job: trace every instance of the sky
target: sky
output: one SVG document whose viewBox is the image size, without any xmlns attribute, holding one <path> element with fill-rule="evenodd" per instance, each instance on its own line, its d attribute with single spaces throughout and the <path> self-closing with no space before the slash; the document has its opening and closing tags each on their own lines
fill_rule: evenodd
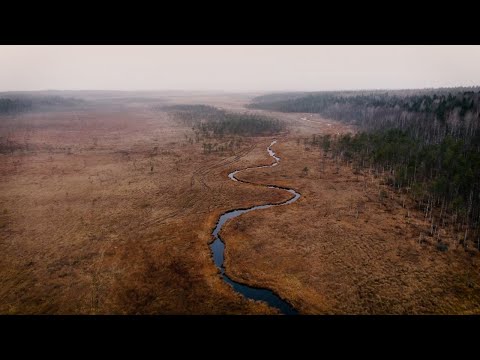
<svg viewBox="0 0 480 360">
<path fill-rule="evenodd" d="M 247 91 L 310 91 L 333 90 L 425 88 L 480 85 L 480 46 L 261 46 L 164 46 L 38 46 L 0 46 L 0 91 L 57 90 L 197 90 L 242 92 Z"/>
</svg>

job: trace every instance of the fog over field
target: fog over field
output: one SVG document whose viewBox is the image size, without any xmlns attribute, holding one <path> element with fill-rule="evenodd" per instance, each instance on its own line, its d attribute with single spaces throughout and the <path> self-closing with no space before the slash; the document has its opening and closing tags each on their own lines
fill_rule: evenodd
<svg viewBox="0 0 480 360">
<path fill-rule="evenodd" d="M 173 90 L 258 91 L 308 91 L 321 90 L 421 88 L 471 86 L 480 84 L 480 46 L 475 46 L 0 46 L 0 91 L 57 89 L 62 90 Z"/>
</svg>

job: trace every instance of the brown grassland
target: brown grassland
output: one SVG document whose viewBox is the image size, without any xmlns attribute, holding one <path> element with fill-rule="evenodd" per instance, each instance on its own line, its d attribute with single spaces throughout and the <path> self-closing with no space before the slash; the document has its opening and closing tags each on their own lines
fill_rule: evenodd
<svg viewBox="0 0 480 360">
<path fill-rule="evenodd" d="M 212 261 L 209 246 L 211 232 L 220 214 L 230 209 L 286 200 L 286 192 L 230 181 L 226 175 L 235 169 L 272 162 L 265 150 L 273 137 L 244 138 L 232 152 L 204 154 L 201 142 L 189 142 L 192 131 L 163 112 L 152 110 L 149 104 L 133 103 L 114 106 L 103 106 L 70 112 L 33 113 L 0 119 L 0 141 L 3 145 L 0 160 L 0 314 L 276 314 L 276 310 L 263 303 L 246 300 L 221 279 Z M 303 195 L 292 205 L 248 213 L 228 223 L 221 234 L 226 244 L 226 266 L 228 274 L 236 280 L 271 289 L 290 302 L 303 314 L 327 314 L 480 313 L 480 274 L 478 253 L 453 246 L 441 253 L 427 234 L 429 225 L 408 202 L 404 207 L 403 198 L 371 175 L 357 172 L 349 165 L 339 163 L 296 140 L 315 134 L 351 131 L 346 126 L 310 115 L 270 113 L 288 122 L 288 132 L 279 135 L 274 149 L 282 159 L 279 166 L 242 172 L 238 177 L 253 182 L 291 187 Z M 214 97 L 172 99 L 178 103 L 206 103 L 240 112 L 248 97 Z M 382 189 L 388 196 L 379 196 Z"/>
</svg>

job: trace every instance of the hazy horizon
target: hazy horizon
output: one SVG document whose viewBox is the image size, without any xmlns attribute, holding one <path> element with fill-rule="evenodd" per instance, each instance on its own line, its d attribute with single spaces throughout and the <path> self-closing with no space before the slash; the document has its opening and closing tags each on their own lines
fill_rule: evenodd
<svg viewBox="0 0 480 360">
<path fill-rule="evenodd" d="M 93 91 L 157 91 L 254 92 L 270 92 L 421 89 L 448 87 L 472 87 L 480 85 L 480 46 L 275 46 L 194 46 L 0 46 L 0 91 Z"/>
</svg>

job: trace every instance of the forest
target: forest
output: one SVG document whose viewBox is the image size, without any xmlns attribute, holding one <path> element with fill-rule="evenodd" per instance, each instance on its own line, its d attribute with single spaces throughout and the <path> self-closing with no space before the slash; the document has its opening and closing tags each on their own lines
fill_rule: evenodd
<svg viewBox="0 0 480 360">
<path fill-rule="evenodd" d="M 64 107 L 69 107 L 83 103 L 84 101 L 80 99 L 70 98 L 65 98 L 58 96 L 20 96 L 0 96 L 0 114 L 9 115 L 13 115 L 25 112 L 42 109 Z"/>
<path fill-rule="evenodd" d="M 355 125 L 358 131 L 354 136 L 348 134 L 335 137 L 317 135 L 309 140 L 310 145 L 317 146 L 333 156 L 355 164 L 356 168 L 383 174 L 391 187 L 408 192 L 432 224 L 432 234 L 441 227 L 453 226 L 464 235 L 460 241 L 465 247 L 469 239 L 480 250 L 480 91 L 462 91 L 452 90 L 405 92 L 340 93 L 322 93 L 274 101 L 265 96 L 257 100 L 249 107 L 287 112 L 318 113 L 325 117 Z"/>
<path fill-rule="evenodd" d="M 207 138 L 214 137 L 221 138 L 226 135 L 255 136 L 262 136 L 271 135 L 282 131 L 286 128 L 284 123 L 276 119 L 261 115 L 244 113 L 234 113 L 225 111 L 211 106 L 201 105 L 174 105 L 162 108 L 171 112 L 175 118 L 183 121 L 186 125 L 190 126 L 198 133 Z"/>
</svg>

